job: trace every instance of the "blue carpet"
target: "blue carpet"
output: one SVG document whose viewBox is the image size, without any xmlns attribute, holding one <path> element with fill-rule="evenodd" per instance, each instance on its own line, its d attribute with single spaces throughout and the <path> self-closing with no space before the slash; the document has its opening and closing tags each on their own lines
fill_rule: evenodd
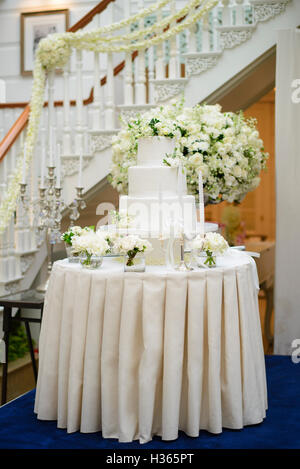
<svg viewBox="0 0 300 469">
<path fill-rule="evenodd" d="M 157 437 L 145 445 L 141 445 L 137 442 L 129 443 L 120 443 L 116 440 L 102 439 L 101 433 L 85 434 L 77 433 L 69 434 L 64 430 L 56 428 L 56 422 L 39 421 L 33 412 L 34 398 L 34 390 L 0 408 L 0 449 L 14 449 L 106 449 L 110 450 L 131 449 L 206 449 L 300 449 L 300 364 L 293 364 L 290 357 L 276 356 L 266 356 L 269 408 L 266 419 L 261 424 L 234 431 L 225 429 L 221 435 L 214 435 L 202 430 L 198 438 L 191 438 L 182 433 L 176 441 L 166 442 Z"/>
</svg>

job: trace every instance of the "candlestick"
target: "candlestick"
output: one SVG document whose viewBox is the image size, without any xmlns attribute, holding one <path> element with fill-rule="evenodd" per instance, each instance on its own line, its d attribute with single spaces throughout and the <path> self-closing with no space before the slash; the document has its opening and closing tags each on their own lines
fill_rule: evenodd
<svg viewBox="0 0 300 469">
<path fill-rule="evenodd" d="M 46 154 L 45 147 L 43 144 L 42 151 L 41 168 L 41 173 L 40 188 L 44 188 L 45 172 L 45 168 Z"/>
<path fill-rule="evenodd" d="M 159 236 L 161 239 L 162 235 L 162 197 L 161 184 L 159 181 L 159 195 L 158 199 L 159 205 Z"/>
<path fill-rule="evenodd" d="M 61 186 L 61 148 L 60 144 L 58 142 L 57 147 L 56 164 L 56 188 L 60 188 Z"/>
<path fill-rule="evenodd" d="M 198 182 L 199 202 L 199 232 L 200 236 L 204 236 L 205 230 L 204 225 L 205 221 L 204 208 L 204 204 L 203 185 L 202 173 L 203 172 L 199 171 L 198 178 Z"/>
<path fill-rule="evenodd" d="M 23 163 L 22 180 L 22 184 L 26 184 L 26 142 L 24 145 L 23 159 Z"/>
<path fill-rule="evenodd" d="M 54 137 L 53 128 L 51 125 L 50 129 L 49 138 L 49 167 L 53 167 L 53 142 Z"/>
<path fill-rule="evenodd" d="M 184 213 L 183 194 L 183 169 L 181 161 L 178 168 L 178 189 L 180 208 L 181 214 L 180 221 L 180 225 L 182 225 L 182 232 L 184 232 Z"/>
<path fill-rule="evenodd" d="M 80 151 L 79 160 L 79 165 L 78 182 L 77 187 L 83 187 L 82 182 L 82 161 L 83 159 L 82 150 Z"/>
</svg>

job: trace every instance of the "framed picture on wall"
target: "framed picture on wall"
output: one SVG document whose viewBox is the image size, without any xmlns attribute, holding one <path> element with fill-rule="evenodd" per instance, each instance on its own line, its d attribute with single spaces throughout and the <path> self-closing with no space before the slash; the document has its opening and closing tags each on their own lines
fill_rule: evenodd
<svg viewBox="0 0 300 469">
<path fill-rule="evenodd" d="M 65 32 L 69 26 L 69 9 L 60 9 L 58 10 L 27 12 L 21 13 L 21 36 L 21 74 L 24 76 L 31 75 L 34 67 L 34 57 L 40 40 L 48 35 L 48 34 Z"/>
</svg>

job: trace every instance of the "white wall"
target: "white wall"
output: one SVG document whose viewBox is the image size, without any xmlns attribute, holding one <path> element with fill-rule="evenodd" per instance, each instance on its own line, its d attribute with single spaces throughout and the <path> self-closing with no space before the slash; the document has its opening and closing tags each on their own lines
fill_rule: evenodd
<svg viewBox="0 0 300 469">
<path fill-rule="evenodd" d="M 66 8 L 70 9 L 70 18 L 69 22 L 70 26 L 74 24 L 95 6 L 101 0 L 66 0 L 62 2 L 58 0 L 46 0 L 45 2 L 36 0 L 0 0 L 0 79 L 4 79 L 6 84 L 6 102 L 20 102 L 29 101 L 31 93 L 32 81 L 32 77 L 22 77 L 20 67 L 20 16 L 21 12 L 25 12 Z M 115 19 L 118 20 L 120 16 L 119 10 L 122 3 L 120 0 L 112 4 L 100 16 L 100 25 L 96 17 L 87 28 L 95 28 L 109 23 L 110 8 L 114 8 Z M 93 68 L 92 53 L 84 59 L 84 98 L 88 97 L 92 84 L 92 72 Z M 59 77 L 56 83 L 56 99 L 59 99 L 62 95 L 61 79 Z M 105 63 L 102 59 L 102 69 L 104 75 L 105 69 Z M 75 85 L 71 83 L 71 98 Z"/>
</svg>

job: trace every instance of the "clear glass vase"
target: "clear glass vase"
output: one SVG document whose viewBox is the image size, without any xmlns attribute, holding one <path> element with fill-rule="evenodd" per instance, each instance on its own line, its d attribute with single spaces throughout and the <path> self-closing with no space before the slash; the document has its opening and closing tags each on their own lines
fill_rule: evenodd
<svg viewBox="0 0 300 469">
<path fill-rule="evenodd" d="M 216 267 L 217 263 L 217 256 L 210 252 L 208 253 L 205 251 L 199 249 L 195 249 L 194 251 L 193 249 L 193 256 L 195 260 L 198 267 L 202 267 L 204 268 L 206 267 L 211 268 Z"/>
<path fill-rule="evenodd" d="M 66 243 L 65 242 L 65 246 L 68 260 L 70 263 L 79 263 L 80 259 L 78 254 L 72 252 L 72 246 Z"/>
<path fill-rule="evenodd" d="M 80 264 L 81 264 L 83 268 L 90 269 L 96 269 L 102 266 L 103 258 L 102 256 L 98 256 L 85 254 L 80 256 Z"/>
<path fill-rule="evenodd" d="M 126 254 L 124 257 L 124 271 L 127 272 L 144 272 L 146 264 L 145 259 L 145 254 L 143 253 L 138 253 L 133 257 L 131 257 Z"/>
</svg>

